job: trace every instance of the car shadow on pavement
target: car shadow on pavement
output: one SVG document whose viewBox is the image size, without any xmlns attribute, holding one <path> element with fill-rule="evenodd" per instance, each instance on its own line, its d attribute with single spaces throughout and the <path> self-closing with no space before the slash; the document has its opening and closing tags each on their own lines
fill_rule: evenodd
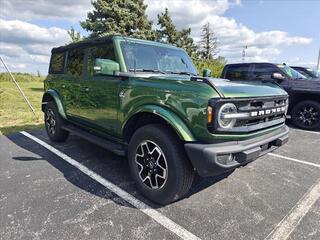
<svg viewBox="0 0 320 240">
<path fill-rule="evenodd" d="M 151 202 L 142 196 L 135 187 L 134 183 L 131 178 L 126 158 L 117 156 L 110 152 L 102 148 L 73 135 L 66 143 L 54 143 L 49 141 L 42 131 L 37 131 L 31 133 L 72 158 L 96 173 L 129 193 L 153 208 L 159 208 L 161 206 Z M 66 180 L 83 190 L 102 198 L 107 198 L 122 206 L 133 207 L 120 198 L 79 170 L 61 159 L 57 156 L 35 142 L 19 133 L 10 135 L 6 137 L 12 141 L 12 142 L 24 149 L 37 155 L 39 157 L 21 156 L 16 156 L 12 158 L 17 161 L 46 161 L 63 174 Z M 219 176 L 204 178 L 196 175 L 191 189 L 185 198 L 188 198 L 197 193 L 211 186 L 229 176 L 230 172 Z"/>
</svg>

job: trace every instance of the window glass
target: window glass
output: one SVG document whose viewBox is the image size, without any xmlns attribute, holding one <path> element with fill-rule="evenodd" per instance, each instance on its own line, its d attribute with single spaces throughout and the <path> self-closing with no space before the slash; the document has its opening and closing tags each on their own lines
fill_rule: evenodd
<svg viewBox="0 0 320 240">
<path fill-rule="evenodd" d="M 174 73 L 187 72 L 196 75 L 197 71 L 192 62 L 189 56 L 182 50 L 164 46 L 158 46 L 150 44 L 145 44 L 127 41 L 121 43 L 121 49 L 123 53 L 126 65 L 128 71 L 134 71 L 135 68 L 136 71 L 151 70 L 155 70 L 164 72 L 169 73 Z"/>
<path fill-rule="evenodd" d="M 49 71 L 49 73 L 59 73 L 63 72 L 64 64 L 64 53 L 54 53 L 53 55 L 52 53 L 51 59 Z"/>
<path fill-rule="evenodd" d="M 266 64 L 255 64 L 254 70 L 253 73 L 253 79 L 258 80 L 269 80 L 273 79 L 271 77 L 272 73 L 279 72 L 276 67 L 272 66 L 274 65 Z"/>
<path fill-rule="evenodd" d="M 95 59 L 99 58 L 102 59 L 109 59 L 115 61 L 116 61 L 113 45 L 111 42 L 110 44 L 108 44 L 96 46 L 89 48 L 88 53 L 88 64 L 87 69 L 88 75 L 94 75 L 94 71 Z"/>
<path fill-rule="evenodd" d="M 228 66 L 225 78 L 228 79 L 233 80 L 247 80 L 248 78 L 249 68 L 249 64 L 245 64 L 241 65 L 230 65 Z"/>
<path fill-rule="evenodd" d="M 313 77 L 312 73 L 311 73 L 306 70 L 298 68 L 294 68 L 296 71 L 308 78 L 313 78 Z"/>
<path fill-rule="evenodd" d="M 84 49 L 73 49 L 75 50 L 71 50 L 68 52 L 67 69 L 67 74 L 78 76 L 79 76 L 83 73 L 82 72 L 84 57 Z"/>
<path fill-rule="evenodd" d="M 294 79 L 307 79 L 307 77 L 306 77 L 297 71 L 290 67 L 286 65 L 280 65 L 282 64 L 278 65 L 277 65 L 279 69 L 291 78 Z"/>
</svg>

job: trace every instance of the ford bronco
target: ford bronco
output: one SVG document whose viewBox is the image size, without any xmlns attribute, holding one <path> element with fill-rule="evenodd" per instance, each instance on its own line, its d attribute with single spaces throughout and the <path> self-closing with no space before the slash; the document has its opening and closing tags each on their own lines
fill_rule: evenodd
<svg viewBox="0 0 320 240">
<path fill-rule="evenodd" d="M 209 70 L 204 71 L 204 76 L 199 76 L 191 60 L 184 50 L 167 44 L 118 36 L 108 36 L 84 41 L 52 49 L 49 73 L 44 83 L 45 91 L 42 101 L 46 131 L 51 140 L 58 142 L 66 140 L 70 132 L 101 146 L 119 155 L 127 156 L 130 170 L 138 189 L 148 198 L 160 204 L 167 204 L 184 196 L 190 188 L 196 172 L 203 177 L 216 175 L 227 172 L 246 164 L 284 144 L 288 138 L 288 128 L 285 124 L 285 116 L 288 106 L 287 93 L 278 86 L 272 83 L 267 84 L 232 82 L 227 80 L 210 78 Z"/>
</svg>

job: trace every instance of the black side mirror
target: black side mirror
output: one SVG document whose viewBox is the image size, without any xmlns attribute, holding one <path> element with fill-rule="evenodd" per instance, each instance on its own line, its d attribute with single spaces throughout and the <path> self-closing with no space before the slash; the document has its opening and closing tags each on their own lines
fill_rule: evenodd
<svg viewBox="0 0 320 240">
<path fill-rule="evenodd" d="M 274 72 L 273 74 L 272 72 L 271 78 L 278 81 L 281 81 L 285 79 L 285 75 L 284 77 L 281 73 Z"/>
<path fill-rule="evenodd" d="M 205 77 L 211 77 L 211 70 L 209 69 L 203 69 L 203 71 L 202 76 Z"/>
</svg>

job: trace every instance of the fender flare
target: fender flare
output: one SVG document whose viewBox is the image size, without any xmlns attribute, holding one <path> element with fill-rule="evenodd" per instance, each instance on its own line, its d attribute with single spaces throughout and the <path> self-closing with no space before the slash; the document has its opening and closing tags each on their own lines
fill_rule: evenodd
<svg viewBox="0 0 320 240">
<path fill-rule="evenodd" d="M 144 105 L 133 112 L 129 114 L 123 125 L 122 129 L 123 131 L 125 127 L 128 122 L 129 122 L 131 118 L 137 114 L 142 113 L 151 113 L 156 115 L 160 117 L 168 123 L 175 131 L 181 140 L 185 141 L 186 142 L 191 142 L 196 141 L 193 135 L 187 126 L 182 120 L 179 116 L 170 110 L 160 106 L 156 105 Z"/>
<path fill-rule="evenodd" d="M 58 109 L 58 111 L 62 118 L 67 119 L 65 112 L 65 108 L 61 100 L 59 95 L 55 90 L 51 89 L 48 89 L 44 94 L 42 98 L 42 111 L 44 111 L 44 109 L 48 101 L 49 100 L 53 99 Z"/>
</svg>

